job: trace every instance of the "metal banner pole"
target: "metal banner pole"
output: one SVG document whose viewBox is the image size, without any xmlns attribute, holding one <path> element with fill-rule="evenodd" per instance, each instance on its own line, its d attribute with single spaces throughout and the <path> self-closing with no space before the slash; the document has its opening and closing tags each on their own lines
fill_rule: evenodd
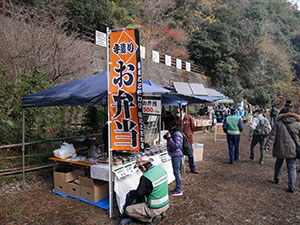
<svg viewBox="0 0 300 225">
<path fill-rule="evenodd" d="M 107 28 L 107 41 L 106 39 L 107 45 L 107 97 L 107 102 L 108 108 L 107 112 L 108 116 L 108 148 L 109 166 L 109 217 L 112 218 L 113 206 L 113 193 L 112 166 L 112 155 L 110 130 L 111 126 L 109 105 L 109 98 L 110 94 L 109 90 L 110 84 L 110 59 L 109 55 L 110 51 L 109 40 L 109 34 L 110 32 L 108 26 Z"/>
<path fill-rule="evenodd" d="M 25 191 L 26 187 L 25 189 L 25 111 L 23 107 L 22 110 L 22 167 L 23 183 L 23 190 Z"/>
<path fill-rule="evenodd" d="M 159 125 L 158 129 L 159 133 L 158 132 L 159 138 L 159 145 L 161 142 L 161 129 L 162 121 L 161 120 L 162 114 L 161 112 L 159 116 L 159 120 L 158 123 L 159 121 L 158 127 Z M 160 97 L 160 101 L 162 102 L 161 99 L 161 95 Z M 161 106 L 162 108 L 162 105 Z"/>
<path fill-rule="evenodd" d="M 182 103 L 181 100 L 179 106 L 180 104 L 180 122 L 182 131 L 183 133 L 183 127 L 182 112 Z M 185 157 L 187 156 L 183 155 L 182 161 L 183 167 L 183 173 L 184 179 L 186 174 L 185 161 Z"/>
</svg>

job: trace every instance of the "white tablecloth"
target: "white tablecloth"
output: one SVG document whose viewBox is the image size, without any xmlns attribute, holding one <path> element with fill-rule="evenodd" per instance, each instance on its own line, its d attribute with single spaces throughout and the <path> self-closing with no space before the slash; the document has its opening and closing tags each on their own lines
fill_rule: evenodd
<svg viewBox="0 0 300 225">
<path fill-rule="evenodd" d="M 114 190 L 116 194 L 116 198 L 120 212 L 125 202 L 126 194 L 131 190 L 135 190 L 139 183 L 140 178 L 142 174 L 138 169 L 133 171 L 131 167 L 129 175 L 120 179 L 119 180 L 120 174 L 113 176 L 114 186 Z M 162 152 L 164 153 L 157 154 L 150 157 L 154 160 L 152 163 L 157 166 L 158 165 L 164 168 L 167 173 L 168 177 L 168 182 L 169 184 L 175 180 L 174 176 L 171 162 L 171 158 L 168 156 L 167 152 Z M 109 171 L 108 164 L 99 164 L 91 166 L 91 178 L 100 180 L 109 181 L 108 175 Z M 113 171 L 121 167 L 113 166 Z M 122 167 L 126 166 L 127 164 Z"/>
</svg>

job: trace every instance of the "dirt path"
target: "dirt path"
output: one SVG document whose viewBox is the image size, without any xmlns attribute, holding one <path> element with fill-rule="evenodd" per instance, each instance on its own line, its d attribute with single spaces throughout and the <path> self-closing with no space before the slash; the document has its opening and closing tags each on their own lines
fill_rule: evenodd
<svg viewBox="0 0 300 225">
<path fill-rule="evenodd" d="M 179 197 L 170 197 L 170 208 L 167 213 L 167 217 L 158 224 L 279 224 L 300 224 L 300 196 L 299 191 L 293 195 L 286 192 L 287 184 L 287 173 L 284 167 L 281 182 L 277 185 L 271 183 L 273 175 L 274 159 L 270 153 L 266 154 L 265 165 L 258 164 L 258 147 L 256 148 L 255 161 L 249 161 L 249 155 L 248 126 L 241 136 L 240 151 L 241 159 L 233 165 L 228 164 L 228 156 L 227 143 L 223 141 L 213 142 L 213 134 L 205 134 L 199 133 L 195 135 L 196 142 L 205 144 L 204 149 L 204 161 L 195 163 L 200 175 L 187 173 L 182 185 L 184 195 Z M 69 198 L 63 198 L 53 194 L 51 172 L 47 178 L 49 182 L 30 183 L 28 192 L 18 191 L 18 188 L 11 194 L 3 186 L 0 198 L 0 224 L 85 224 L 118 224 L 120 220 L 118 210 L 114 209 L 114 218 L 109 220 L 107 211 L 98 208 L 77 200 Z M 168 188 L 174 188 L 174 182 Z"/>
</svg>

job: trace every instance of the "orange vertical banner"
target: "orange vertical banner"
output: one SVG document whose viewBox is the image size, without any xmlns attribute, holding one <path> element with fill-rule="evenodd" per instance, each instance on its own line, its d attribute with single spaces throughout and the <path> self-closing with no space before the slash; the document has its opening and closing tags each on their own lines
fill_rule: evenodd
<svg viewBox="0 0 300 225">
<path fill-rule="evenodd" d="M 124 29 L 120 31 L 111 31 L 109 36 L 110 56 L 110 60 L 109 97 L 109 105 L 108 105 L 111 124 L 110 126 L 111 136 L 111 148 L 114 150 L 122 150 L 139 151 L 144 148 L 144 136 L 142 112 L 142 80 L 140 56 L 139 35 L 139 29 Z"/>
</svg>

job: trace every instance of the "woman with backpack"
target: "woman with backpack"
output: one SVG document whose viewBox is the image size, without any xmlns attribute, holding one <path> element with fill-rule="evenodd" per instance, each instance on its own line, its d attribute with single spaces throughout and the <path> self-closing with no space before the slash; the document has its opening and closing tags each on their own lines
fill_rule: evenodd
<svg viewBox="0 0 300 225">
<path fill-rule="evenodd" d="M 170 115 L 165 121 L 166 126 L 169 132 L 165 134 L 164 137 L 167 141 L 167 147 L 168 153 L 171 158 L 172 165 L 173 169 L 173 173 L 175 177 L 176 185 L 175 189 L 171 191 L 170 190 L 170 195 L 173 196 L 180 196 L 183 194 L 181 188 L 181 177 L 180 173 L 181 165 L 183 154 L 182 150 L 183 144 L 183 137 L 181 129 L 177 124 L 176 122 L 176 118 L 174 115 Z"/>
<path fill-rule="evenodd" d="M 287 191 L 291 193 L 295 193 L 296 181 L 296 166 L 297 150 L 300 146 L 300 116 L 293 112 L 293 108 L 291 102 L 287 100 L 285 107 L 281 110 L 269 136 L 266 142 L 265 147 L 265 151 L 269 151 L 271 145 L 273 142 L 273 155 L 276 159 L 274 171 L 274 183 L 278 184 L 280 180 L 281 170 L 283 165 L 284 159 L 286 162 L 287 169 L 288 175 L 288 187 Z"/>
</svg>

